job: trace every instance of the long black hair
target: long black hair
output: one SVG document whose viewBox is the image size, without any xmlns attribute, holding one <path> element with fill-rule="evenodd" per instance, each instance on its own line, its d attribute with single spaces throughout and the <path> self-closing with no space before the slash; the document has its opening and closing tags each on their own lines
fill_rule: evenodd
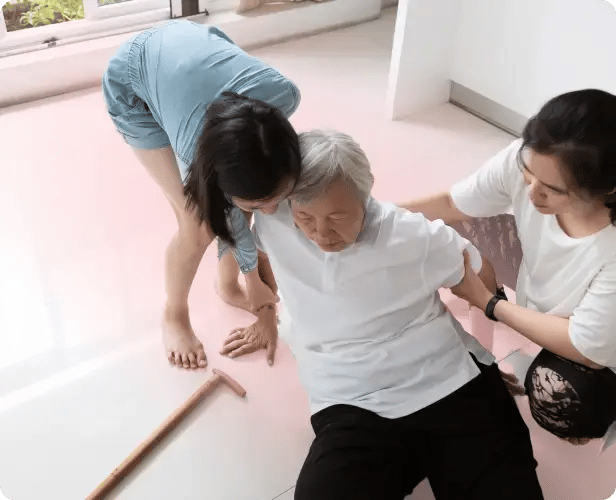
<svg viewBox="0 0 616 500">
<path fill-rule="evenodd" d="M 577 192 L 591 198 L 599 198 L 609 208 L 611 223 L 616 226 L 616 96 L 602 90 L 586 89 L 562 94 L 548 101 L 540 110 L 538 114 L 530 119 L 523 131 L 523 148 L 528 147 L 540 154 L 556 156 L 568 184 Z"/>
<path fill-rule="evenodd" d="M 235 244 L 226 220 L 226 213 L 232 206 L 228 198 L 233 197 L 254 201 L 270 198 L 286 181 L 297 182 L 301 169 L 301 159 L 297 134 L 289 122 L 279 109 L 264 102 L 226 91 L 208 107 L 203 127 L 184 188 L 184 193 L 187 197 L 187 208 L 195 208 L 201 220 L 208 223 L 214 234 L 231 245 Z"/>
</svg>

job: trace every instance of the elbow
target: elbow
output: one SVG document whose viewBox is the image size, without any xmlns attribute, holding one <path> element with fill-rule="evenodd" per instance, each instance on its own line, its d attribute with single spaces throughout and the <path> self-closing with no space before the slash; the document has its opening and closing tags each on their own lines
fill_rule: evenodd
<svg viewBox="0 0 616 500">
<path fill-rule="evenodd" d="M 599 370 L 603 369 L 606 367 L 603 365 L 601 365 L 594 362 L 583 356 L 582 355 L 583 361 L 580 363 L 587 367 L 592 369 Z"/>
<path fill-rule="evenodd" d="M 447 209 L 445 217 L 447 220 L 443 219 L 446 224 L 450 225 L 464 221 L 472 220 L 472 217 L 468 216 L 460 211 L 455 205 L 450 193 L 447 192 L 443 194 L 446 196 L 447 205 Z"/>
</svg>

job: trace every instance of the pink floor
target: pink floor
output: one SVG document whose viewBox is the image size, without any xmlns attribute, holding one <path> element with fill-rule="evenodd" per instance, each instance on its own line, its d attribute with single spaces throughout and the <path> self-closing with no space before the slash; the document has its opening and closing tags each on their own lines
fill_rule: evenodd
<svg viewBox="0 0 616 500">
<path fill-rule="evenodd" d="M 209 249 L 197 276 L 191 297 L 193 326 L 204 343 L 210 360 L 207 369 L 189 373 L 168 366 L 160 344 L 159 320 L 163 303 L 163 253 L 176 223 L 167 202 L 118 135 L 106 114 L 99 89 L 94 89 L 0 111 L 0 145 L 2 168 L 0 187 L 0 308 L 3 325 L 0 345 L 0 489 L 11 500 L 62 500 L 84 498 L 146 436 L 218 367 L 231 373 L 249 392 L 243 401 L 224 388 L 217 392 L 117 491 L 117 499 L 193 498 L 223 500 L 291 500 L 296 477 L 312 439 L 307 401 L 297 379 L 294 359 L 282 342 L 273 368 L 267 366 L 262 352 L 233 361 L 217 354 L 229 329 L 250 323 L 252 316 L 224 305 L 214 293 L 215 249 Z M 396 10 L 388 8 L 381 20 L 253 51 L 296 81 L 303 94 L 302 104 L 291 120 L 297 129 L 335 128 L 353 135 L 366 151 L 376 175 L 375 197 L 395 202 L 445 189 L 511 141 L 511 136 L 448 104 L 416 118 L 393 122 L 386 117 L 384 104 Z M 531 420 L 525 400 L 518 403 L 531 430 L 540 479 L 547 500 L 606 500 L 616 489 L 616 448 L 598 457 L 599 442 L 576 448 L 544 432 Z M 497 326 L 494 351 L 503 366 L 520 374 L 537 347 L 505 327 Z M 466 326 L 471 325 L 463 302 L 443 293 L 451 308 Z M 425 482 L 408 498 L 422 500 L 434 498 Z"/>
</svg>

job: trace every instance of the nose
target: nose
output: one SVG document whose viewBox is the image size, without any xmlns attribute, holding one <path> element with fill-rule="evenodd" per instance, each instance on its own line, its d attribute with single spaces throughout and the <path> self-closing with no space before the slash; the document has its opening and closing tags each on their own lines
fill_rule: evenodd
<svg viewBox="0 0 616 500">
<path fill-rule="evenodd" d="M 325 220 L 317 220 L 316 223 L 316 236 L 320 238 L 325 238 L 329 235 L 330 229 L 329 223 Z"/>
<path fill-rule="evenodd" d="M 545 194 L 539 183 L 534 179 L 530 182 L 529 188 L 529 192 L 531 199 L 535 202 L 537 202 L 544 199 L 545 198 Z"/>
</svg>

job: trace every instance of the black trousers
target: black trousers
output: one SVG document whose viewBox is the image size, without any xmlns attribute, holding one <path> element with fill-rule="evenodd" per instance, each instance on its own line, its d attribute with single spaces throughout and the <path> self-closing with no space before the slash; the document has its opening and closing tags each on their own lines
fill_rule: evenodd
<svg viewBox="0 0 616 500">
<path fill-rule="evenodd" d="M 535 470 L 537 463 L 534 458 L 529 432 L 512 397 L 506 389 L 496 364 L 487 367 L 478 363 L 482 371 L 480 375 L 447 397 L 413 414 L 397 419 L 383 418 L 372 412 L 349 405 L 331 406 L 313 415 L 311 421 L 316 436 L 299 476 L 295 492 L 295 500 L 402 500 L 427 476 L 437 500 L 495 500 L 539 500 L 543 497 Z"/>
</svg>

